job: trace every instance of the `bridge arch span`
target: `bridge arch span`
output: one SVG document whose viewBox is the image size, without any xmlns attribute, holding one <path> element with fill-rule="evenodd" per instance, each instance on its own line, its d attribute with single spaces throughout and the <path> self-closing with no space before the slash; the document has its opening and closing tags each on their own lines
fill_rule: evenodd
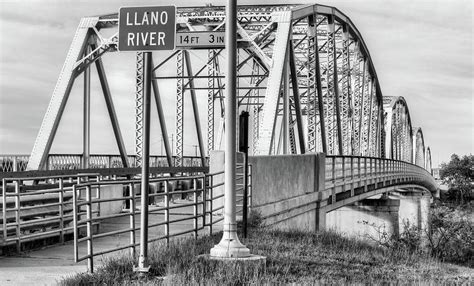
<svg viewBox="0 0 474 286">
<path fill-rule="evenodd" d="M 404 97 L 389 96 L 385 96 L 384 99 L 385 135 L 384 141 L 385 153 L 386 158 L 405 161 L 408 162 L 413 162 L 413 153 L 412 130 L 413 130 L 408 105 Z"/>
<path fill-rule="evenodd" d="M 423 134 L 421 127 L 415 127 L 412 132 L 413 140 L 413 151 L 412 155 L 413 157 L 413 161 L 412 161 L 414 164 L 424 168 L 426 163 L 425 160 L 425 146 Z"/>
<path fill-rule="evenodd" d="M 426 150 L 425 154 L 426 160 L 425 164 L 425 168 L 432 176 L 432 164 L 431 151 L 430 147 L 427 147 Z"/>
</svg>

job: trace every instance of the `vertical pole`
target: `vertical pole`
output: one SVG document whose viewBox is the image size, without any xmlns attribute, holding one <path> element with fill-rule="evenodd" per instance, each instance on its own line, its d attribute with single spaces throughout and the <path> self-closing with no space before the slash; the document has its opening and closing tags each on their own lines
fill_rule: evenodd
<svg viewBox="0 0 474 286">
<path fill-rule="evenodd" d="M 21 220 L 20 209 L 20 184 L 18 180 L 14 180 L 15 192 L 15 211 L 16 217 L 15 215 L 16 225 L 16 234 L 17 240 L 16 245 L 17 249 L 17 253 L 21 253 L 21 223 L 20 218 Z M 6 220 L 6 217 L 3 219 Z"/>
<path fill-rule="evenodd" d="M 3 220 L 2 219 L 3 234 L 3 238 L 5 241 L 8 237 L 6 236 L 8 235 L 7 230 L 7 222 L 6 218 L 7 212 L 7 187 L 8 189 L 7 182 L 7 181 L 4 177 L 2 180 L 2 206 L 3 206 L 2 210 L 2 214 Z"/>
<path fill-rule="evenodd" d="M 169 194 L 169 182 L 170 181 L 166 180 L 164 182 L 164 197 L 165 211 L 164 209 L 165 215 L 165 236 L 167 244 L 168 246 L 169 244 L 169 203 L 170 199 Z"/>
<path fill-rule="evenodd" d="M 198 236 L 198 205 L 197 190 L 198 192 L 197 183 L 197 179 L 193 179 L 193 214 L 194 218 L 193 220 L 194 236 L 195 240 Z"/>
<path fill-rule="evenodd" d="M 73 227 L 74 243 L 73 241 L 74 249 L 74 258 L 75 262 L 78 262 L 78 238 L 79 240 L 78 233 L 78 224 L 77 219 L 78 217 L 77 212 L 78 214 L 77 207 L 77 195 L 76 184 L 72 185 L 73 188 Z"/>
<path fill-rule="evenodd" d="M 135 256 L 135 206 L 135 195 L 133 182 L 128 185 L 129 191 L 129 212 L 130 218 L 129 216 L 130 230 L 130 234 L 129 232 L 130 238 L 130 254 L 134 260 Z"/>
<path fill-rule="evenodd" d="M 213 194 L 214 190 L 213 179 L 213 175 L 210 175 L 209 178 L 209 190 L 208 188 L 209 194 L 209 235 L 212 235 L 213 227 Z"/>
<path fill-rule="evenodd" d="M 242 215 L 243 219 L 243 234 L 244 238 L 247 238 L 247 230 L 248 208 L 248 147 L 248 123 L 249 113 L 244 111 L 240 114 L 239 133 L 239 151 L 244 153 L 244 179 L 243 202 L 243 211 Z"/>
<path fill-rule="evenodd" d="M 90 149 L 90 105 L 91 101 L 90 96 L 90 67 L 86 67 L 84 71 L 84 91 L 83 114 L 83 156 L 82 168 L 85 169 L 89 167 Z M 85 52 L 86 55 L 90 53 L 92 48 L 88 45 Z"/>
<path fill-rule="evenodd" d="M 144 85 L 143 120 L 142 161 L 141 184 L 141 213 L 140 236 L 140 253 L 138 266 L 135 270 L 139 272 L 145 273 L 149 272 L 148 257 L 148 205 L 149 169 L 150 130 L 150 114 L 151 80 L 151 52 L 144 52 Z"/>
<path fill-rule="evenodd" d="M 87 230 L 87 243 L 88 265 L 88 269 L 90 273 L 93 273 L 93 246 L 92 235 L 93 237 L 92 228 L 93 224 L 92 219 L 92 213 L 91 192 L 91 187 L 89 184 L 86 188 L 86 210 L 87 224 L 86 222 Z"/>
<path fill-rule="evenodd" d="M 60 234 L 60 243 L 64 243 L 64 189 L 63 178 L 60 178 L 59 181 L 59 210 L 60 220 L 59 224 Z"/>
<path fill-rule="evenodd" d="M 236 190 L 235 186 L 236 172 L 235 168 L 236 166 L 236 55 L 237 47 L 236 43 L 237 21 L 237 0 L 228 0 L 226 8 L 226 48 L 228 64 L 227 63 L 226 82 L 225 87 L 226 91 L 225 102 L 225 142 L 226 146 L 225 153 L 225 179 L 223 236 L 219 244 L 213 247 L 210 252 L 211 257 L 233 258 L 244 257 L 250 256 L 250 250 L 240 243 L 237 235 L 236 214 Z"/>
</svg>

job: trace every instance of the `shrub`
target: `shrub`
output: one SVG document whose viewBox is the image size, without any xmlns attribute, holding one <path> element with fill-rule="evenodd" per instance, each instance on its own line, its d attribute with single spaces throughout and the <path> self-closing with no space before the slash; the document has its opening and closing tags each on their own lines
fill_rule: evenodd
<svg viewBox="0 0 474 286">
<path fill-rule="evenodd" d="M 455 208 L 444 205 L 435 205 L 431 210 L 431 231 L 428 236 L 430 250 L 433 255 L 445 261 L 464 264 L 470 267 L 474 267 L 474 223 L 468 219 L 469 210 L 466 211 L 461 208 Z"/>
</svg>

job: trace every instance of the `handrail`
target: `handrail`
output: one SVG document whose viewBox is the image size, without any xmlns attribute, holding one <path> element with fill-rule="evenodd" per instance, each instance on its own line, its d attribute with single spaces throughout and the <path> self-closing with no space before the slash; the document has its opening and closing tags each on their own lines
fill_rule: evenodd
<svg viewBox="0 0 474 286">
<path fill-rule="evenodd" d="M 135 194 L 135 189 L 142 182 L 138 179 L 122 179 L 114 181 L 85 182 L 73 186 L 73 204 L 74 244 L 74 255 L 76 263 L 87 259 L 89 272 L 94 270 L 94 257 L 100 255 L 122 250 L 129 249 L 131 255 L 135 255 L 136 239 L 140 226 L 135 219 L 141 212 L 137 207 L 137 203 L 141 198 L 141 194 Z M 154 202 L 159 199 L 158 206 L 149 208 L 149 214 L 159 213 L 164 215 L 162 220 L 155 222 L 150 221 L 148 229 L 159 229 L 158 234 L 148 236 L 148 242 L 164 240 L 168 243 L 174 237 L 190 233 L 196 238 L 200 232 L 205 231 L 209 234 L 213 234 L 213 229 L 223 218 L 215 218 L 217 212 L 223 210 L 223 192 L 216 193 L 217 188 L 222 188 L 222 183 L 215 181 L 216 176 L 225 173 L 222 171 L 211 174 L 194 175 L 183 177 L 164 177 L 150 178 L 150 184 L 157 184 L 157 192 L 149 194 L 149 199 Z M 93 247 L 95 240 L 114 235 L 128 233 L 130 237 L 125 245 L 113 246 L 109 249 L 98 251 Z M 108 219 L 112 219 L 129 215 L 129 222 L 121 229 L 115 229 L 100 233 L 94 231 L 94 224 L 98 224 Z M 121 202 L 128 205 L 128 212 L 115 214 L 104 215 L 99 212 L 94 215 L 93 210 L 100 208 L 100 204 L 106 202 Z M 113 198 L 101 199 L 98 191 L 95 196 L 92 195 L 93 191 L 113 185 L 123 186 L 119 190 L 124 190 L 125 194 Z M 172 182 L 184 180 L 193 182 L 190 188 L 178 191 L 172 190 Z M 191 201 L 183 204 L 171 205 L 172 197 L 180 194 L 191 196 Z M 183 229 L 176 229 L 176 222 L 191 221 L 193 225 Z M 87 244 L 87 253 L 81 256 L 79 250 L 80 244 Z M 176 218 L 177 214 L 170 211 L 184 209 L 184 211 L 179 212 L 180 216 Z M 236 191 L 243 193 L 244 186 L 239 186 Z M 248 196 L 251 198 L 251 191 Z M 174 214 L 174 218 L 169 217 Z"/>
<path fill-rule="evenodd" d="M 320 197 L 319 202 L 321 206 L 328 206 L 329 209 L 338 207 L 352 202 L 363 197 L 373 196 L 378 191 L 399 185 L 412 185 L 433 192 L 437 191 L 437 185 L 434 179 L 428 171 L 417 165 L 407 162 L 390 159 L 356 156 L 326 156 L 325 165 L 325 185 Z"/>
</svg>

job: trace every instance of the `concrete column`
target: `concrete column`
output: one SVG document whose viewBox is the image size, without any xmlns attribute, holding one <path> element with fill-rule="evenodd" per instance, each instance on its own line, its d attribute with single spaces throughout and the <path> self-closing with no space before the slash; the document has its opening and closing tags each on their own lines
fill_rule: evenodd
<svg viewBox="0 0 474 286">
<path fill-rule="evenodd" d="M 400 199 L 400 212 L 399 217 L 400 233 L 403 233 L 407 227 L 414 227 L 421 230 L 421 218 L 420 201 L 421 195 L 418 193 L 412 193 L 406 192 L 408 193 L 401 193 L 396 197 Z"/>
<path fill-rule="evenodd" d="M 425 194 L 421 198 L 420 196 L 419 215 L 419 226 L 421 233 L 420 235 L 422 240 L 422 244 L 428 243 L 427 238 L 428 234 L 430 230 L 429 217 L 429 215 L 431 200 L 430 196 Z"/>
</svg>

